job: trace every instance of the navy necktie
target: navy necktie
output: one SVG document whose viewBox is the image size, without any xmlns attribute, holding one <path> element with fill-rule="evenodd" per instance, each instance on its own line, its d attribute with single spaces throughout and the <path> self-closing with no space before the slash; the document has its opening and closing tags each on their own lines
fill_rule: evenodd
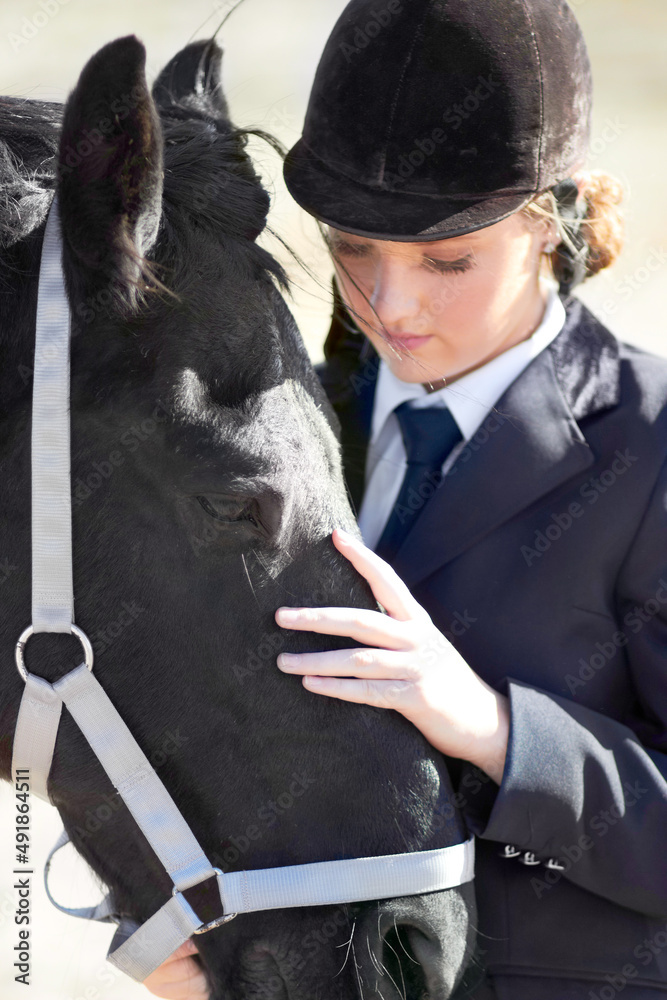
<svg viewBox="0 0 667 1000">
<path fill-rule="evenodd" d="M 462 439 L 461 432 L 449 409 L 436 407 L 416 408 L 410 400 L 397 407 L 394 411 L 399 422 L 407 458 L 407 468 L 398 496 L 375 550 L 384 560 L 391 561 L 428 500 L 435 492 L 441 481 L 441 467 L 454 446 Z"/>
</svg>

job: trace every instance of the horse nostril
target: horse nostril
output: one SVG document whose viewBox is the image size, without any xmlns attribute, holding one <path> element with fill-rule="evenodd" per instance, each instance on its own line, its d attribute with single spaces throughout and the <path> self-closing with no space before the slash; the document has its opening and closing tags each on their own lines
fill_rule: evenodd
<svg viewBox="0 0 667 1000">
<path fill-rule="evenodd" d="M 381 996 L 386 1000 L 447 1000 L 458 987 L 469 964 L 474 944 L 474 902 L 459 891 L 449 891 L 383 901 L 358 913 L 355 925 L 354 944 L 359 996 Z"/>
<path fill-rule="evenodd" d="M 244 990 L 242 994 L 245 998 L 256 997 L 262 1000 L 289 1000 L 289 991 L 280 970 L 278 962 L 268 947 L 255 946 L 244 955 L 242 977 Z"/>
<path fill-rule="evenodd" d="M 426 944 L 427 938 L 414 926 L 395 924 L 384 936 L 382 944 L 382 962 L 385 976 L 393 985 L 399 997 L 409 1000 L 422 1000 L 427 994 L 427 982 L 423 967 L 415 952 L 413 945 L 417 936 L 423 938 Z"/>
</svg>

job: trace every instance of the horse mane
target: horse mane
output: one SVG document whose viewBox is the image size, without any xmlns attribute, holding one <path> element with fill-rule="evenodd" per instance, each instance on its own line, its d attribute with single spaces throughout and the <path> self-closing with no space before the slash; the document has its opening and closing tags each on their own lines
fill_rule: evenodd
<svg viewBox="0 0 667 1000">
<path fill-rule="evenodd" d="M 254 240 L 265 227 L 269 206 L 269 196 L 262 186 L 245 149 L 250 135 L 258 135 L 277 149 L 277 141 L 263 130 L 238 128 L 211 115 L 211 109 L 194 97 L 172 99 L 167 107 L 159 107 L 164 143 L 163 219 L 169 230 L 169 240 L 160 240 L 162 261 L 177 270 L 188 265 L 185 243 L 194 226 L 201 228 L 220 243 L 233 241 L 232 259 L 242 257 L 248 265 L 272 275 L 283 290 L 289 290 L 289 282 L 283 267 Z M 4 97 L 0 101 L 0 249 L 8 248 L 33 233 L 45 219 L 56 183 L 57 164 L 64 104 L 21 98 Z"/>
<path fill-rule="evenodd" d="M 5 97 L 0 100 L 0 248 L 6 248 L 25 238 L 41 224 L 48 210 L 55 184 L 55 164 L 58 151 L 60 130 L 63 114 L 63 105 L 51 102 Z"/>
<path fill-rule="evenodd" d="M 273 137 L 259 129 L 238 128 L 212 115 L 210 106 L 195 96 L 172 101 L 166 108 L 159 106 L 164 138 L 165 175 L 163 193 L 164 214 L 169 222 L 187 221 L 190 232 L 193 221 L 215 238 L 222 234 L 234 240 L 234 257 L 242 247 L 252 263 L 275 277 L 281 288 L 288 290 L 289 284 L 285 271 L 267 251 L 256 244 L 255 239 L 265 228 L 270 202 L 269 196 L 262 186 L 246 150 L 249 135 L 255 135 L 264 139 L 277 149 L 278 145 Z M 177 265 L 183 258 L 179 239 L 171 240 L 170 263 Z"/>
</svg>

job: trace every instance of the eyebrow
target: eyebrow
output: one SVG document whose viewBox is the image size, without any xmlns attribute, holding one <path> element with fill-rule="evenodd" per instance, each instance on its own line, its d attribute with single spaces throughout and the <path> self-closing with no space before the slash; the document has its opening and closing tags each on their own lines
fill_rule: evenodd
<svg viewBox="0 0 667 1000">
<path fill-rule="evenodd" d="M 449 243 L 455 239 L 461 239 L 461 237 L 453 237 L 449 240 L 444 239 L 441 241 L 433 240 L 435 241 L 411 241 L 414 245 L 424 249 L 435 246 L 433 244 L 445 244 L 443 245 L 438 245 L 437 249 L 445 249 L 447 243 Z M 465 235 L 466 240 L 472 242 L 478 242 L 482 235 L 476 231 L 475 231 Z"/>
<path fill-rule="evenodd" d="M 417 247 L 425 257 L 435 253 L 450 251 L 461 256 L 466 256 L 469 251 L 464 251 L 455 247 L 447 246 L 448 241 L 399 241 L 402 245 Z M 355 247 L 365 247 L 378 242 L 393 242 L 389 241 L 373 240 L 369 238 L 359 237 L 341 231 L 329 232 L 331 243 L 347 245 Z M 479 242 L 480 237 L 477 232 L 466 234 L 467 246 Z"/>
<path fill-rule="evenodd" d="M 436 248 L 431 248 L 428 243 L 415 244 L 420 249 L 422 261 L 440 261 L 445 264 L 454 264 L 474 259 L 476 255 L 474 246 L 468 245 L 467 249 L 447 248 L 442 247 Z M 331 239 L 333 249 L 349 247 L 356 250 L 361 254 L 372 248 L 373 241 L 367 240 L 351 241 L 344 236 L 338 236 Z"/>
</svg>

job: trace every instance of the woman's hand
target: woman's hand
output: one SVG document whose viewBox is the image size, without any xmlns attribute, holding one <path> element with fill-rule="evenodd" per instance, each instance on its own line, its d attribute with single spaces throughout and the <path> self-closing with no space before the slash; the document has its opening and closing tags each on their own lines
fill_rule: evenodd
<svg viewBox="0 0 667 1000">
<path fill-rule="evenodd" d="M 143 982 L 151 994 L 166 1000 L 209 1000 L 209 991 L 205 976 L 199 964 L 191 956 L 198 954 L 194 941 L 188 940 L 182 945 Z"/>
<path fill-rule="evenodd" d="M 357 540 L 336 528 L 332 537 L 337 548 L 369 583 L 376 598 L 388 613 L 343 608 L 295 609 L 280 608 L 276 613 L 277 623 L 289 629 L 348 636 L 370 647 L 315 653 L 278 655 L 278 665 L 283 672 L 303 675 L 304 686 L 313 692 L 350 701 L 396 710 L 410 720 L 438 751 L 473 762 L 499 784 L 503 773 L 509 727 L 508 700 L 480 679 L 441 633 L 390 566 Z M 170 1000 L 210 1000 L 205 975 L 191 956 L 198 954 L 195 943 L 187 941 L 143 983 L 153 995 Z"/>
<path fill-rule="evenodd" d="M 483 681 L 439 631 L 390 566 L 360 542 L 337 528 L 332 535 L 335 546 L 370 584 L 374 596 L 387 612 L 339 608 L 278 608 L 275 621 L 285 628 L 349 637 L 369 647 L 300 654 L 279 654 L 277 662 L 283 672 L 303 675 L 303 686 L 315 693 L 400 712 L 416 726 L 436 749 L 447 755 L 467 760 L 481 768 L 499 785 L 502 779 L 509 732 L 508 700 Z"/>
</svg>

